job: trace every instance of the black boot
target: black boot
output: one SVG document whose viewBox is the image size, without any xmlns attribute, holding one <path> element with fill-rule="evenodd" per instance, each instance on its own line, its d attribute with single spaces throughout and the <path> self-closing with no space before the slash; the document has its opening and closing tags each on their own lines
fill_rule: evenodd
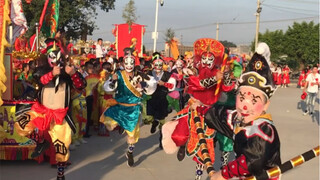
<svg viewBox="0 0 320 180">
<path fill-rule="evenodd" d="M 177 154 L 177 158 L 180 162 L 181 161 L 184 159 L 185 155 L 185 146 L 180 146 L 180 147 Z"/>
<path fill-rule="evenodd" d="M 57 165 L 57 180 L 65 180 L 64 171 L 66 164 L 66 162 L 58 162 Z"/>
<path fill-rule="evenodd" d="M 151 134 L 155 133 L 156 129 L 159 124 L 159 121 L 157 120 L 153 120 L 152 125 L 150 132 Z"/>
<path fill-rule="evenodd" d="M 32 158 L 35 158 L 39 156 L 46 150 L 50 147 L 50 143 L 48 141 L 44 140 L 42 143 L 38 143 L 34 151 L 31 155 Z"/>
<path fill-rule="evenodd" d="M 133 144 L 129 144 L 128 149 L 127 153 L 126 151 L 127 164 L 129 167 L 133 167 L 134 163 L 133 155 L 134 145 Z"/>
</svg>

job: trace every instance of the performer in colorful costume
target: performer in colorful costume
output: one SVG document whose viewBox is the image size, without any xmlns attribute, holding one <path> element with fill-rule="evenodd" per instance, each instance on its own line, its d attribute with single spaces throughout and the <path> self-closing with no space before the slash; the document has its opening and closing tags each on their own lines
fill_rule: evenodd
<svg viewBox="0 0 320 180">
<path fill-rule="evenodd" d="M 72 118 L 76 126 L 76 134 L 75 132 L 72 136 L 72 144 L 76 145 L 80 145 L 81 143 L 86 144 L 87 142 L 83 139 L 83 135 L 85 134 L 87 118 L 87 109 L 85 95 L 84 97 L 85 91 L 83 90 L 72 89 L 71 95 L 72 94 L 71 98 L 72 102 L 72 108 L 71 112 Z"/>
<path fill-rule="evenodd" d="M 150 76 L 154 77 L 158 84 L 156 90 L 151 96 L 151 97 L 147 102 L 147 115 L 149 115 L 153 117 L 152 127 L 151 128 L 150 132 L 153 134 L 156 130 L 156 129 L 160 122 L 159 130 L 160 128 L 160 142 L 159 146 L 162 150 L 162 146 L 161 142 L 162 138 L 161 128 L 164 123 L 167 116 L 169 112 L 168 111 L 168 102 L 166 97 L 169 91 L 171 91 L 175 89 L 175 83 L 176 83 L 175 79 L 169 77 L 172 75 L 167 71 L 163 71 L 163 66 L 164 62 L 161 57 L 160 53 L 155 52 L 157 53 L 153 53 L 153 61 L 154 69 L 148 73 Z"/>
<path fill-rule="evenodd" d="M 168 122 L 163 127 L 163 146 L 166 153 L 174 153 L 180 146 L 177 157 L 180 161 L 184 158 L 185 153 L 189 156 L 194 156 L 193 161 L 194 159 L 197 163 L 196 179 L 200 179 L 201 177 L 206 159 L 210 156 L 211 162 L 207 162 L 212 165 L 214 162 L 214 146 L 213 139 L 215 130 L 208 127 L 204 122 L 203 114 L 211 107 L 212 104 L 216 103 L 220 94 L 220 90 L 216 95 L 216 88 L 218 88 L 218 81 L 223 78 L 222 72 L 217 69 L 222 63 L 224 58 L 224 48 L 221 43 L 213 39 L 200 39 L 194 43 L 196 60 L 201 61 L 201 63 L 198 68 L 199 72 L 199 76 L 190 76 L 188 80 L 188 92 L 191 97 L 188 102 L 187 107 L 180 111 L 175 118 L 175 121 Z M 203 131 L 201 139 L 198 136 L 198 131 L 199 125 Z M 229 84 L 227 86 L 231 85 L 233 84 Z"/>
<path fill-rule="evenodd" d="M 97 91 L 98 91 L 99 117 L 104 113 L 107 104 L 107 100 L 113 98 L 113 92 L 111 93 L 107 93 L 104 89 L 103 87 L 106 80 L 108 80 L 112 71 L 111 66 L 108 69 L 108 70 L 103 69 L 100 73 L 100 80 L 98 84 Z M 102 123 L 99 123 L 99 130 L 98 135 L 103 136 L 109 136 L 109 132 L 106 128 Z"/>
<path fill-rule="evenodd" d="M 134 145 L 138 142 L 140 129 L 139 126 L 139 120 L 141 112 L 141 102 L 143 93 L 150 95 L 155 91 L 157 84 L 154 78 L 146 75 L 142 73 L 134 71 L 135 59 L 132 55 L 132 49 L 126 47 L 125 51 L 125 55 L 123 59 L 124 65 L 125 70 L 120 70 L 113 74 L 112 80 L 110 79 L 105 82 L 104 86 L 105 92 L 111 92 L 116 91 L 115 98 L 107 100 L 107 106 L 109 106 L 104 113 L 100 118 L 100 122 L 104 124 L 110 132 L 116 127 L 119 126 L 124 129 L 127 134 L 128 151 L 126 152 L 126 156 L 128 160 L 128 166 L 132 167 L 134 163 L 133 155 Z"/>
<path fill-rule="evenodd" d="M 34 78 L 39 80 L 40 87 L 39 102 L 35 103 L 30 109 L 26 109 L 26 112 L 17 116 L 17 121 L 15 124 L 15 128 L 21 136 L 26 136 L 32 133 L 37 128 L 40 130 L 48 130 L 56 151 L 56 158 L 58 171 L 57 180 L 65 180 L 64 171 L 66 163 L 69 158 L 69 146 L 71 142 L 71 130 L 76 133 L 75 125 L 67 114 L 70 103 L 70 90 L 72 86 L 78 89 L 82 89 L 86 86 L 86 82 L 82 77 L 80 73 L 76 72 L 75 69 L 62 59 L 60 50 L 56 48 L 56 41 L 53 39 L 48 39 L 47 43 L 47 60 L 44 62 L 39 62 L 39 66 L 34 73 Z M 43 151 L 49 148 L 49 142 L 45 141 L 44 142 L 37 144 L 33 157 L 39 156 Z"/>
<path fill-rule="evenodd" d="M 172 92 L 168 93 L 167 100 L 169 104 L 169 110 L 170 112 L 172 108 L 173 109 L 177 112 L 178 112 L 184 108 L 185 102 L 183 94 L 184 94 L 185 86 L 185 82 L 183 69 L 185 68 L 185 64 L 186 64 L 182 57 L 178 57 L 175 64 L 175 68 L 171 70 L 171 77 L 175 79 L 176 83 L 175 85 L 175 89 Z"/>
<path fill-rule="evenodd" d="M 257 53 L 255 53 L 249 63 L 247 72 L 241 75 L 239 82 L 239 86 L 236 98 L 236 110 L 232 111 L 228 110 L 225 106 L 215 105 L 205 114 L 205 123 L 211 128 L 233 139 L 234 143 L 234 150 L 236 154 L 236 159 L 223 166 L 221 171 L 215 173 L 211 176 L 211 180 L 219 180 L 232 179 L 233 177 L 237 177 L 241 179 L 253 175 L 259 180 L 263 180 L 270 179 L 262 173 L 268 169 L 281 164 L 280 153 L 280 142 L 277 131 L 271 119 L 271 115 L 266 113 L 266 111 L 270 103 L 270 99 L 275 91 L 271 71 L 265 57 Z"/>
</svg>

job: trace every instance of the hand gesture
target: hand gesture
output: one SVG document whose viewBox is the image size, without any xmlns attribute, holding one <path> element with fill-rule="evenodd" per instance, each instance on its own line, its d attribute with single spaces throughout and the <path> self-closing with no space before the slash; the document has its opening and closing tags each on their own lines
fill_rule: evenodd
<svg viewBox="0 0 320 180">
<path fill-rule="evenodd" d="M 61 70 L 60 66 L 54 66 L 52 72 L 53 76 L 55 76 L 60 75 L 61 71 Z"/>
<path fill-rule="evenodd" d="M 68 75 L 73 76 L 71 75 L 75 74 L 75 72 L 76 72 L 74 67 L 72 66 L 66 65 L 65 67 L 65 71 Z"/>
<path fill-rule="evenodd" d="M 112 80 L 118 80 L 118 75 L 117 74 L 113 74 L 112 76 Z"/>
<path fill-rule="evenodd" d="M 160 86 L 164 86 L 164 82 L 160 80 L 158 83 Z"/>
<path fill-rule="evenodd" d="M 223 73 L 221 71 L 217 71 L 216 78 L 217 81 L 221 80 L 223 77 Z"/>
</svg>

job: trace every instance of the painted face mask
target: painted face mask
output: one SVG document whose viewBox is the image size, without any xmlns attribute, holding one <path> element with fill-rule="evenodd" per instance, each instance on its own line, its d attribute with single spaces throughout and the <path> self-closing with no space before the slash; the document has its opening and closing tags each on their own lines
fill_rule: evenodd
<svg viewBox="0 0 320 180">
<path fill-rule="evenodd" d="M 61 51 L 54 51 L 50 52 L 47 56 L 48 62 L 51 67 L 52 67 L 59 64 L 59 63 L 61 59 Z"/>
<path fill-rule="evenodd" d="M 134 57 L 130 55 L 126 56 L 124 58 L 124 67 L 127 72 L 132 72 L 134 68 Z"/>
<path fill-rule="evenodd" d="M 184 66 L 184 62 L 181 60 L 177 60 L 176 65 L 177 70 L 178 69 L 182 69 Z"/>
<path fill-rule="evenodd" d="M 215 58 L 213 54 L 209 52 L 204 52 L 201 57 L 201 62 L 203 67 L 207 67 L 211 69 L 213 66 Z"/>
<path fill-rule="evenodd" d="M 163 61 L 161 60 L 155 60 L 153 64 L 154 64 L 154 68 L 156 72 L 161 72 L 163 69 Z"/>
<path fill-rule="evenodd" d="M 187 60 L 186 58 L 187 64 L 188 69 L 189 68 L 193 68 L 194 66 L 194 60 L 192 58 L 188 58 Z"/>
<path fill-rule="evenodd" d="M 239 91 L 236 97 L 236 109 L 239 117 L 243 118 L 243 122 L 247 123 L 254 120 L 264 113 L 263 112 L 266 110 L 266 97 L 264 93 L 260 90 L 256 88 L 248 86 L 243 86 L 239 88 Z"/>
</svg>

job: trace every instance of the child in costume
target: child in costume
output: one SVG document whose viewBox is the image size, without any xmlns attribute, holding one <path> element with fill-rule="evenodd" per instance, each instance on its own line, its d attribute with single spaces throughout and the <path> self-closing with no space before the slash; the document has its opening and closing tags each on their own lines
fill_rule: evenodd
<svg viewBox="0 0 320 180">
<path fill-rule="evenodd" d="M 175 89 L 171 92 L 169 92 L 167 96 L 167 100 L 169 104 L 169 110 L 170 112 L 172 108 L 173 109 L 177 112 L 178 112 L 184 108 L 185 102 L 183 94 L 184 94 L 185 86 L 184 75 L 185 75 L 183 71 L 184 68 L 186 63 L 185 62 L 180 56 L 175 63 L 175 68 L 171 70 L 171 77 L 175 79 L 176 83 L 175 85 Z"/>
<path fill-rule="evenodd" d="M 104 85 L 105 92 L 116 92 L 114 99 L 110 99 L 106 102 L 108 107 L 100 118 L 100 122 L 104 124 L 110 132 L 116 127 L 119 126 L 124 129 L 127 134 L 128 151 L 126 152 L 127 162 L 128 166 L 132 167 L 134 164 L 133 154 L 134 146 L 138 141 L 140 128 L 139 127 L 139 120 L 141 112 L 141 102 L 143 93 L 150 95 L 155 91 L 157 84 L 153 77 L 148 76 L 140 72 L 134 72 L 135 64 L 135 58 L 132 54 L 132 49 L 126 47 L 125 51 L 125 55 L 123 59 L 124 65 L 125 70 L 119 70 L 114 73 L 111 80 L 107 80 Z"/>
<path fill-rule="evenodd" d="M 71 142 L 71 129 L 75 134 L 76 130 L 75 125 L 67 114 L 69 107 L 71 94 L 70 89 L 73 87 L 77 89 L 82 89 L 86 86 L 86 82 L 82 77 L 80 73 L 76 72 L 74 67 L 70 66 L 67 62 L 63 61 L 60 50 L 56 48 L 56 40 L 52 39 L 47 39 L 47 60 L 44 62 L 40 62 L 39 66 L 34 73 L 34 78 L 38 79 L 41 86 L 40 88 L 39 101 L 32 106 L 30 110 L 18 116 L 14 127 L 21 136 L 26 136 L 32 133 L 37 128 L 40 130 L 49 130 L 49 133 L 56 151 L 56 157 L 58 173 L 57 180 L 65 180 L 64 171 L 66 163 L 70 155 L 69 150 L 69 146 Z M 45 141 L 38 143 L 34 153 L 39 156 L 43 151 L 49 148 L 49 142 Z"/>
<path fill-rule="evenodd" d="M 81 144 L 85 144 L 87 143 L 83 138 L 84 133 L 85 135 L 85 131 L 87 119 L 87 109 L 86 102 L 84 94 L 84 90 L 81 90 L 73 89 L 71 93 L 72 94 L 71 98 L 72 102 L 72 106 L 71 115 L 74 122 L 76 126 L 77 131 L 76 133 L 72 135 L 72 143 L 70 146 L 70 150 L 74 150 L 76 147 L 74 146 L 78 146 Z"/>
<path fill-rule="evenodd" d="M 248 68 L 246 73 L 242 74 L 239 80 L 239 86 L 236 97 L 236 110 L 232 111 L 223 106 L 216 104 L 210 109 L 208 111 L 205 116 L 205 121 L 208 127 L 212 128 L 228 137 L 233 139 L 234 143 L 234 150 L 236 154 L 236 159 L 223 166 L 221 171 L 216 172 L 211 176 L 211 180 L 220 180 L 231 179 L 235 177 L 242 179 L 246 177 L 254 175 L 259 180 L 265 180 L 270 179 L 263 172 L 268 169 L 281 164 L 280 153 L 280 140 L 276 129 L 271 119 L 271 115 L 266 113 L 266 111 L 270 103 L 270 99 L 275 91 L 271 71 L 265 57 L 257 53 L 255 53 L 249 63 Z"/>
</svg>

